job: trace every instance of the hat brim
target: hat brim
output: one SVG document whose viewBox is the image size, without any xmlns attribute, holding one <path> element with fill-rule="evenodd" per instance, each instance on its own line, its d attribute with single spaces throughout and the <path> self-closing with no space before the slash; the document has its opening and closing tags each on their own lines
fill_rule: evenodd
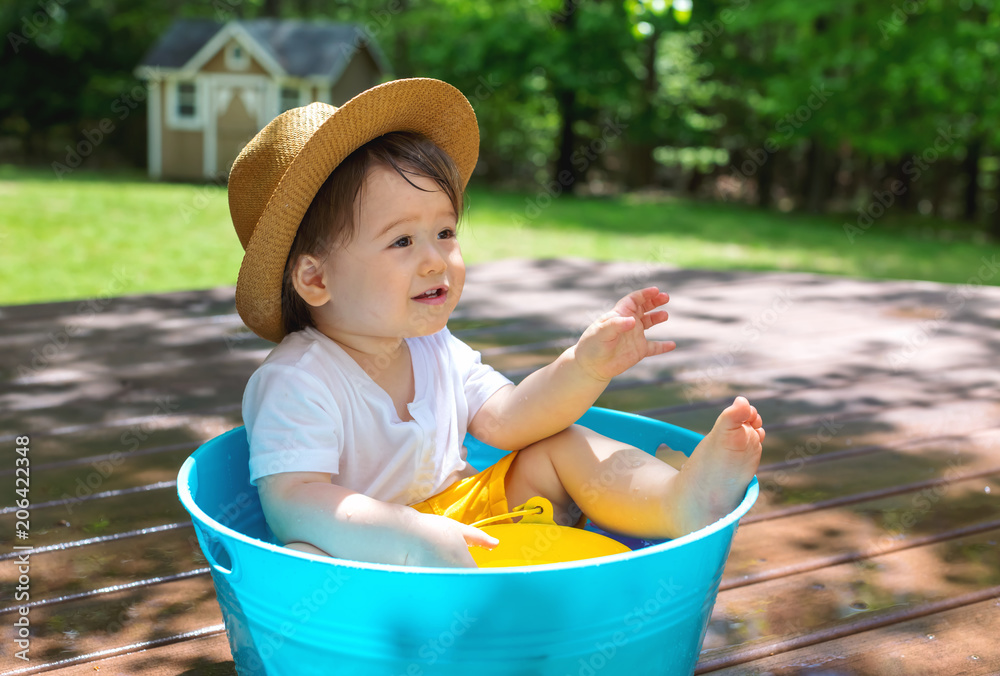
<svg viewBox="0 0 1000 676">
<path fill-rule="evenodd" d="M 365 91 L 338 108 L 311 136 L 291 162 L 272 193 L 246 246 L 236 288 L 236 307 L 247 326 L 260 336 L 279 343 L 285 334 L 281 308 L 282 281 L 289 252 L 300 223 L 317 192 L 333 170 L 353 152 L 366 143 L 389 132 L 410 131 L 426 136 L 450 156 L 458 168 L 464 189 L 470 178 L 478 159 L 479 135 L 475 114 L 468 100 L 453 86 L 435 79 L 414 78 L 392 81 Z"/>
</svg>

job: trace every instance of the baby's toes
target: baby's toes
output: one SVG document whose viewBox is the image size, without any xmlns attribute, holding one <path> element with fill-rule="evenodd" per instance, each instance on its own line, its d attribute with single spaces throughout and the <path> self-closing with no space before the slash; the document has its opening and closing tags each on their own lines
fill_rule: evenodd
<svg viewBox="0 0 1000 676">
<path fill-rule="evenodd" d="M 723 410 L 718 419 L 724 422 L 726 426 L 733 429 L 737 429 L 751 418 L 754 411 L 754 407 L 750 405 L 748 400 L 742 396 L 738 396 L 730 406 Z"/>
</svg>

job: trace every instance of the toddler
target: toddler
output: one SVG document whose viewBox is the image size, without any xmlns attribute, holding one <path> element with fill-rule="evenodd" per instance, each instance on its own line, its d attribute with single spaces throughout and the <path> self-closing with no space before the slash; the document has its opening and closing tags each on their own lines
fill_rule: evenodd
<svg viewBox="0 0 1000 676">
<path fill-rule="evenodd" d="M 673 350 L 674 343 L 648 340 L 645 331 L 667 320 L 667 294 L 654 287 L 630 293 L 585 330 L 577 343 L 517 385 L 480 361 L 480 355 L 450 334 L 446 322 L 460 299 L 466 274 L 456 230 L 463 211 L 463 192 L 478 158 L 478 127 L 470 104 L 455 88 L 436 80 L 420 78 L 392 82 L 367 90 L 338 109 L 321 102 L 283 112 L 250 142 L 233 165 L 228 188 L 232 218 L 245 252 L 237 286 L 237 307 L 246 324 L 260 336 L 279 343 L 248 382 L 242 405 L 250 448 L 251 480 L 257 485 L 267 523 L 280 541 L 297 550 L 361 561 L 418 566 L 474 566 L 469 546 L 493 547 L 497 541 L 470 524 L 541 495 L 553 503 L 557 523 L 580 524 L 585 515 L 605 529 L 645 538 L 677 537 L 720 519 L 738 505 L 758 465 L 764 433 L 760 416 L 744 397 L 735 398 L 680 471 L 648 454 L 573 424 L 594 402 L 612 379 L 643 359 Z M 510 453 L 490 468 L 471 468 L 462 445 L 466 433 Z"/>
</svg>

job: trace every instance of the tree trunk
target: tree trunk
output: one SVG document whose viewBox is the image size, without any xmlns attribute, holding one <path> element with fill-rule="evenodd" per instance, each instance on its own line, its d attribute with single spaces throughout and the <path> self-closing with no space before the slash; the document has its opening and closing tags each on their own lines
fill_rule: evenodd
<svg viewBox="0 0 1000 676">
<path fill-rule="evenodd" d="M 915 187 L 912 183 L 910 178 L 904 171 L 905 164 L 911 160 L 913 153 L 904 153 L 896 163 L 893 169 L 893 180 L 898 181 L 903 184 L 902 194 L 898 196 L 897 201 L 898 208 L 902 211 L 911 213 L 915 211 L 917 202 L 914 192 Z"/>
<path fill-rule="evenodd" d="M 954 164 L 942 158 L 928 171 L 929 175 L 928 185 L 934 186 L 931 197 L 932 203 L 931 216 L 943 219 L 952 179 L 957 168 Z"/>
<path fill-rule="evenodd" d="M 696 168 L 692 169 L 691 174 L 688 179 L 686 189 L 688 194 L 693 197 L 697 197 L 698 192 L 704 182 L 705 174 L 704 174 Z"/>
<path fill-rule="evenodd" d="M 409 31 L 404 29 L 400 30 L 398 25 L 395 32 L 393 48 L 393 62 L 390 66 L 395 77 L 400 79 L 405 78 L 412 77 L 412 73 L 409 66 L 409 50 L 408 39 Z M 397 18 L 403 15 L 409 8 L 409 0 L 398 0 L 396 7 L 399 11 L 394 14 Z"/>
<path fill-rule="evenodd" d="M 630 125 L 632 129 L 631 140 L 627 145 L 627 166 L 624 173 L 626 185 L 629 189 L 640 188 L 652 184 L 656 165 L 653 155 L 655 147 L 653 129 L 654 114 L 652 100 L 658 88 L 658 82 L 655 65 L 658 45 L 662 32 L 658 24 L 649 39 L 644 60 L 645 75 L 640 91 L 635 114 Z"/>
<path fill-rule="evenodd" d="M 826 198 L 829 191 L 828 181 L 829 177 L 827 169 L 827 152 L 821 145 L 816 138 L 810 138 L 810 144 L 806 159 L 806 176 L 803 194 L 805 208 L 808 212 L 817 214 L 825 212 Z M 814 22 L 814 29 L 817 35 L 826 33 L 828 26 L 828 22 L 825 16 L 817 16 Z"/>
<path fill-rule="evenodd" d="M 969 143 L 966 149 L 966 156 L 962 163 L 963 171 L 967 177 L 964 196 L 964 218 L 968 221 L 974 221 L 977 213 L 979 178 L 979 164 L 981 152 L 981 142 L 978 138 Z"/>
<path fill-rule="evenodd" d="M 262 6 L 260 14 L 260 18 L 280 18 L 281 12 L 281 0 L 264 0 Z"/>
<path fill-rule="evenodd" d="M 757 176 L 757 206 L 763 209 L 769 209 L 773 204 L 773 199 L 772 194 L 774 185 L 775 169 L 775 164 L 778 158 L 777 151 L 768 156 L 765 162 L 760 167 Z"/>
<path fill-rule="evenodd" d="M 572 90 L 561 90 L 556 93 L 561 121 L 561 127 L 559 143 L 559 154 L 555 169 L 554 179 L 561 187 L 560 192 L 567 194 L 574 194 L 580 181 L 585 177 L 585 172 L 594 158 L 587 155 L 579 156 L 577 163 L 573 162 L 573 154 L 576 147 L 576 136 L 573 128 L 576 118 L 576 92 Z M 583 164 L 582 170 L 576 164 Z"/>
<path fill-rule="evenodd" d="M 586 155 L 586 162 L 579 160 L 573 163 L 573 156 L 576 146 L 574 126 L 577 117 L 576 90 L 557 88 L 555 92 L 561 123 L 559 143 L 559 155 L 556 163 L 554 179 L 560 187 L 559 194 L 574 194 L 580 181 L 584 177 L 587 169 L 594 158 Z M 575 0 L 564 0 L 561 12 L 553 17 L 553 22 L 559 30 L 565 31 L 571 38 L 576 22 L 576 9 Z M 581 164 L 585 166 L 579 168 L 574 164 Z"/>
<path fill-rule="evenodd" d="M 653 178 L 656 172 L 656 164 L 653 156 L 654 146 L 648 143 L 633 143 L 628 144 L 626 148 L 626 159 L 627 165 L 624 172 L 624 177 L 627 189 L 634 189 L 641 188 L 655 182 Z"/>
<path fill-rule="evenodd" d="M 820 144 L 815 139 L 811 139 L 806 158 L 806 175 L 803 188 L 803 194 L 806 210 L 812 213 L 823 213 L 825 209 L 825 199 L 826 187 L 825 182 L 827 177 L 826 164 L 826 153 Z"/>
</svg>

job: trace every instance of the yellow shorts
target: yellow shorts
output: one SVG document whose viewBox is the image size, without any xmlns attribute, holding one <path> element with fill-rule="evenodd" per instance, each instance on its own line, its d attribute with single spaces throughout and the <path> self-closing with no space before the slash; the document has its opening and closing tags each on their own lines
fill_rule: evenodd
<svg viewBox="0 0 1000 676">
<path fill-rule="evenodd" d="M 459 480 L 434 496 L 410 506 L 423 513 L 442 515 L 466 524 L 471 524 L 479 520 L 508 513 L 509 509 L 505 491 L 505 481 L 506 475 L 518 451 L 514 451 L 507 454 L 492 466 L 472 476 Z M 513 523 L 513 519 L 509 518 L 495 523 Z"/>
</svg>

